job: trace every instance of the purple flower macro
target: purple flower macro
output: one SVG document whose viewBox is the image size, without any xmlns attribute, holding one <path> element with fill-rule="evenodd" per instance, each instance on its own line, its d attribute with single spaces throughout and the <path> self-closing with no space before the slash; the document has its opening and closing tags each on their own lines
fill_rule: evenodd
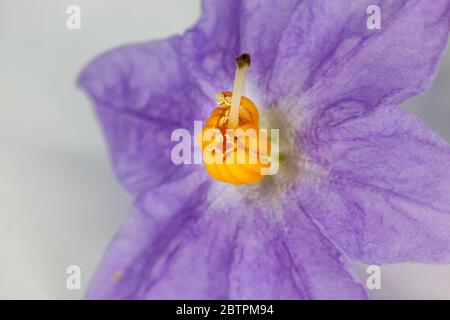
<svg viewBox="0 0 450 320">
<path fill-rule="evenodd" d="M 424 92 L 431 85 L 448 40 L 450 21 L 450 0 L 348 0 L 344 1 L 310 0 L 204 0 L 200 21 L 181 36 L 122 47 L 103 54 L 87 66 L 78 80 L 93 100 L 108 143 L 118 178 L 136 199 L 123 227 L 112 242 L 88 289 L 87 298 L 102 299 L 367 299 L 366 289 L 352 268 L 351 259 L 373 264 L 407 262 L 450 263 L 450 147 L 418 119 L 399 106 L 405 99 Z M 236 186 L 211 179 L 202 165 L 174 165 L 171 160 L 171 132 L 178 128 L 192 128 L 194 120 L 206 120 L 216 105 L 215 94 L 232 89 L 236 56 L 245 52 L 252 56 L 252 64 L 247 76 L 245 95 L 254 102 L 271 127 L 280 128 L 280 152 L 284 158 L 277 175 L 267 176 L 260 184 Z M 369 30 L 366 25 L 368 5 L 381 7 L 382 30 Z"/>
</svg>

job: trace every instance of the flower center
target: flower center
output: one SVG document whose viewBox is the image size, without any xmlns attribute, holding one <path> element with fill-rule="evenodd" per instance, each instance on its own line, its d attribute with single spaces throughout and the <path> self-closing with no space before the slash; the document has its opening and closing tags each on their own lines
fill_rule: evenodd
<svg viewBox="0 0 450 320">
<path fill-rule="evenodd" d="M 250 55 L 244 54 L 236 59 L 237 69 L 232 92 L 221 92 L 216 95 L 218 107 L 213 110 L 198 138 L 201 148 L 206 170 L 211 177 L 217 180 L 234 185 L 255 184 L 261 181 L 270 165 L 270 152 L 271 146 L 267 129 L 259 129 L 259 113 L 253 102 L 242 94 L 246 73 L 250 64 Z"/>
</svg>

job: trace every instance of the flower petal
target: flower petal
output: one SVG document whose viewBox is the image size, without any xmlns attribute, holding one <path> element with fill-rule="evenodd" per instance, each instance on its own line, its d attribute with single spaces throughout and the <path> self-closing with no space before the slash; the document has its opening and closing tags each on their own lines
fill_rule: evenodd
<svg viewBox="0 0 450 320">
<path fill-rule="evenodd" d="M 323 226 L 326 233 L 350 256 L 368 263 L 391 263 L 407 261 L 426 262 L 450 262 L 450 147 L 419 120 L 402 109 L 394 106 L 386 106 L 378 109 L 369 114 L 330 126 L 323 127 L 318 131 L 315 146 L 307 149 L 307 154 L 314 162 L 327 171 L 318 182 L 310 182 L 302 186 L 298 192 L 303 201 L 303 206 L 308 213 Z"/>
<path fill-rule="evenodd" d="M 218 85 L 217 81 L 229 78 L 228 82 L 220 83 L 231 89 L 234 70 L 234 59 L 242 53 L 249 53 L 252 58 L 252 64 L 250 69 L 249 76 L 256 83 L 264 83 L 268 79 L 267 75 L 273 64 L 277 55 L 277 46 L 280 41 L 284 31 L 287 27 L 293 11 L 302 0 L 267 0 L 263 2 L 256 0 L 243 1 L 239 0 L 224 1 L 218 0 L 204 0 L 201 20 L 193 32 L 187 32 L 187 39 L 198 44 L 190 46 L 196 49 L 189 54 L 201 56 L 205 66 L 216 66 L 210 73 L 209 82 Z"/>
<path fill-rule="evenodd" d="M 257 299 L 262 298 L 271 299 L 290 298 L 295 299 L 366 298 L 365 291 L 351 270 L 345 257 L 328 239 L 324 237 L 313 223 L 297 209 L 288 213 L 286 225 L 280 222 L 255 203 L 236 201 L 233 206 L 228 206 L 223 197 L 204 199 L 209 184 L 199 183 L 199 178 L 192 175 L 179 181 L 148 192 L 137 201 L 127 222 L 110 247 L 88 290 L 87 298 L 142 299 L 146 298 L 167 299 Z M 237 199 L 240 195 L 234 190 L 231 198 Z"/>
<path fill-rule="evenodd" d="M 212 105 L 212 97 L 205 97 L 198 84 L 190 75 L 185 67 L 181 51 L 181 40 L 177 37 L 163 41 L 158 41 L 118 48 L 99 57 L 89 64 L 80 75 L 79 82 L 82 88 L 87 91 L 95 104 L 98 116 L 103 126 L 105 135 L 110 149 L 115 169 L 119 178 L 127 188 L 136 193 L 166 181 L 172 181 L 192 171 L 192 166 L 177 166 L 173 164 L 170 157 L 171 149 L 175 143 L 171 141 L 171 134 L 174 129 L 185 128 L 191 131 L 193 127 L 193 121 L 204 118 L 203 112 Z"/>
<path fill-rule="evenodd" d="M 235 259 L 230 276 L 232 298 L 249 299 L 367 299 L 367 294 L 349 262 L 347 256 L 340 251 L 329 239 L 325 237 L 316 225 L 302 210 L 297 196 L 293 190 L 285 190 L 283 196 L 274 202 L 271 216 L 267 215 L 266 207 L 260 210 L 254 209 L 246 214 L 246 219 L 241 226 L 241 231 L 237 240 L 238 244 L 235 249 Z"/>
<path fill-rule="evenodd" d="M 141 292 L 161 270 L 162 257 L 170 256 L 177 247 L 177 235 L 183 231 L 186 226 L 191 225 L 200 217 L 205 209 L 205 196 L 209 188 L 209 184 L 206 180 L 206 174 L 196 173 L 154 189 L 139 197 L 136 201 L 123 227 L 112 242 L 91 282 L 86 297 L 95 299 L 99 298 L 120 299 L 143 298 L 147 292 Z"/>
<path fill-rule="evenodd" d="M 255 66 L 258 60 L 262 60 L 263 68 L 253 71 L 261 73 L 259 84 L 263 92 L 271 96 L 267 103 L 278 104 L 288 97 L 296 99 L 302 94 L 313 109 L 335 105 L 344 99 L 359 102 L 359 108 L 355 113 L 367 111 L 385 103 L 398 104 L 406 98 L 424 91 L 429 87 L 437 69 L 438 62 L 447 43 L 450 21 L 450 5 L 448 0 L 427 1 L 369 0 L 351 0 L 343 2 L 322 0 L 304 1 L 297 1 L 297 4 L 282 0 L 271 6 L 259 5 L 252 11 L 245 11 L 241 16 L 241 50 L 255 54 Z M 378 5 L 381 10 L 382 30 L 369 30 L 366 25 L 368 17 L 367 9 L 370 5 Z M 278 8 L 281 8 L 280 21 L 276 18 L 271 19 L 270 10 L 278 17 Z M 255 1 L 248 1 L 246 6 L 250 7 Z M 266 61 L 273 61 L 271 68 Z M 289 17 L 285 9 L 291 10 Z M 281 36 L 272 33 L 280 32 Z M 271 28 L 275 21 L 275 29 Z"/>
<path fill-rule="evenodd" d="M 262 3 L 258 0 L 238 1 L 227 1 L 209 0 L 203 2 L 203 13 L 199 25 L 188 32 L 185 40 L 193 50 L 184 52 L 188 56 L 198 56 L 200 60 L 188 59 L 204 66 L 203 73 L 209 74 L 204 90 L 208 91 L 208 87 L 230 87 L 233 74 L 233 59 L 242 52 L 249 52 L 252 57 L 252 67 L 249 71 L 250 81 L 259 93 L 260 108 L 284 103 L 288 98 L 296 100 L 302 95 L 309 106 L 315 109 L 337 104 L 342 100 L 352 99 L 360 104 L 355 113 L 365 112 L 383 103 L 399 103 L 409 97 L 424 91 L 429 87 L 447 43 L 450 24 L 450 5 L 448 0 L 427 1 L 369 0 L 348 0 L 345 4 L 323 0 L 306 1 L 296 0 L 269 0 Z M 368 6 L 379 5 L 381 12 L 381 30 L 370 30 L 366 25 L 371 14 L 367 12 Z"/>
</svg>

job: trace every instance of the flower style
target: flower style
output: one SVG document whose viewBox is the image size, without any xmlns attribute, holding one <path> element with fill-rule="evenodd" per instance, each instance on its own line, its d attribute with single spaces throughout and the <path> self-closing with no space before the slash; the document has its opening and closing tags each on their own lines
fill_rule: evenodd
<svg viewBox="0 0 450 320">
<path fill-rule="evenodd" d="M 135 197 L 135 202 L 124 225 L 111 244 L 90 285 L 87 298 L 143 299 L 147 298 L 228 299 L 365 299 L 367 292 L 354 272 L 350 258 L 372 264 L 405 262 L 450 263 L 450 147 L 418 119 L 398 106 L 406 99 L 424 92 L 431 84 L 447 42 L 450 22 L 450 1 L 365 0 L 330 1 L 323 0 L 232 0 L 226 1 L 204 0 L 200 22 L 181 36 L 118 48 L 95 59 L 81 74 L 79 82 L 93 100 L 110 148 L 113 164 L 120 181 Z M 235 69 L 234 60 L 242 53 L 250 53 L 253 62 L 247 74 L 245 95 L 253 101 L 268 127 L 281 129 L 279 145 L 282 162 L 276 175 L 264 177 L 259 183 L 238 186 L 213 180 L 201 165 L 174 165 L 171 160 L 171 132 L 178 128 L 191 128 L 194 120 L 207 120 L 214 108 L 216 93 L 231 91 Z M 382 30 L 368 30 L 366 8 L 373 3 L 381 7 Z"/>
</svg>

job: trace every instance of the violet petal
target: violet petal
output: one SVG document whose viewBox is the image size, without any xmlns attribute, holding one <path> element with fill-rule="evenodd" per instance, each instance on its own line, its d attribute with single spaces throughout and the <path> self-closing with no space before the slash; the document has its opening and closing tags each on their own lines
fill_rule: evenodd
<svg viewBox="0 0 450 320">
<path fill-rule="evenodd" d="M 365 116 L 322 128 L 318 131 L 316 145 L 308 151 L 309 157 L 327 171 L 320 180 L 305 184 L 298 190 L 305 210 L 325 228 L 325 232 L 346 252 L 354 258 L 370 263 L 390 263 L 407 261 L 424 262 L 450 262 L 450 160 L 450 146 L 418 119 L 401 108 L 394 106 L 388 106 L 379 108 Z"/>
<path fill-rule="evenodd" d="M 295 207 L 284 206 L 284 222 L 274 217 L 275 212 L 256 203 L 235 202 L 230 205 L 223 202 L 223 198 L 209 199 L 205 198 L 208 187 L 199 176 L 191 175 L 183 179 L 150 191 L 138 199 L 123 228 L 111 245 L 90 285 L 87 298 L 142 299 L 146 298 L 167 299 L 285 299 L 366 299 L 367 294 L 354 273 L 346 257 L 322 234 L 314 223 Z"/>
<path fill-rule="evenodd" d="M 88 92 L 94 103 L 108 143 L 115 169 L 120 181 L 130 190 L 137 194 L 159 184 L 172 181 L 192 172 L 197 166 L 177 166 L 172 163 L 170 155 L 175 142 L 171 142 L 171 134 L 174 129 L 181 128 L 192 130 L 194 120 L 203 119 L 210 108 L 214 97 L 206 97 L 185 67 L 180 54 L 181 41 L 178 36 L 167 40 L 129 46 L 113 50 L 97 58 L 86 67 L 80 76 L 79 83 Z"/>
<path fill-rule="evenodd" d="M 283 29 L 280 41 L 274 43 L 267 49 L 267 53 L 259 52 L 263 56 L 276 54 L 272 66 L 263 70 L 265 80 L 261 82 L 263 91 L 270 97 L 269 101 L 274 105 L 288 97 L 296 99 L 302 96 L 312 108 L 322 108 L 344 99 L 358 101 L 361 109 L 354 111 L 360 113 L 377 107 L 382 104 L 398 104 L 407 98 L 425 91 L 431 84 L 440 59 L 447 44 L 450 21 L 450 4 L 448 0 L 429 1 L 367 0 L 358 0 L 341 2 L 319 1 L 301 1 L 291 14 L 289 24 Z M 369 5 L 378 5 L 381 10 L 382 30 L 369 30 L 365 24 L 369 16 L 366 12 Z M 250 38 L 241 35 L 241 39 L 248 39 L 241 46 L 245 51 L 247 47 L 262 48 L 253 43 L 263 42 L 264 33 Z M 260 25 L 267 23 L 261 19 Z"/>
</svg>

